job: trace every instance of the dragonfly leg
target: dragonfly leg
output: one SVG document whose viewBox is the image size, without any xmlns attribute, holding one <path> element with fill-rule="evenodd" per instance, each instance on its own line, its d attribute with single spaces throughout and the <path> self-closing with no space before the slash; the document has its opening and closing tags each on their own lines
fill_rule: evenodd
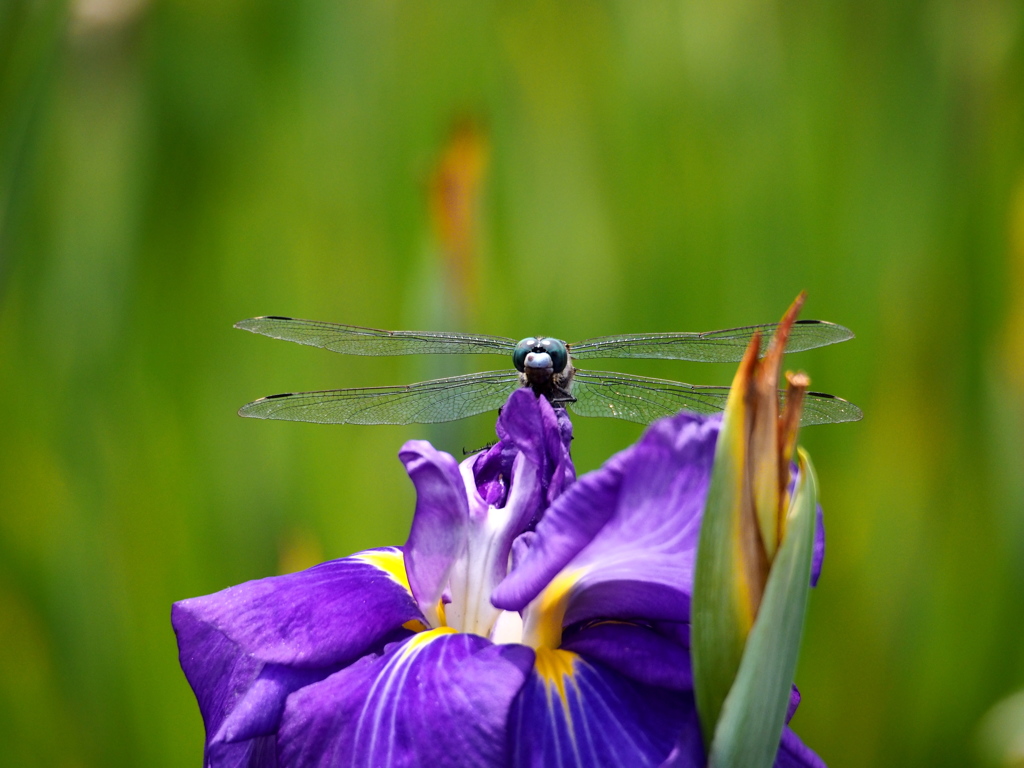
<svg viewBox="0 0 1024 768">
<path fill-rule="evenodd" d="M 482 447 L 474 449 L 468 449 L 463 446 L 462 451 L 464 456 L 468 456 L 474 454 L 481 453 L 488 450 L 498 443 L 495 442 L 489 442 Z"/>
<path fill-rule="evenodd" d="M 549 401 L 553 406 L 565 408 L 569 404 L 575 403 L 576 399 L 569 391 L 560 387 L 555 387 L 549 397 Z"/>
</svg>

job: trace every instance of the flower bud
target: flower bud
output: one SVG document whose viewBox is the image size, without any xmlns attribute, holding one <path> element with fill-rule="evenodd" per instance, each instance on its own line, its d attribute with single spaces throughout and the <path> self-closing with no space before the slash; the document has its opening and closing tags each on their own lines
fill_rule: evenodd
<svg viewBox="0 0 1024 768">
<path fill-rule="evenodd" d="M 714 467 L 702 524 L 695 575 L 692 614 L 692 647 L 695 694 L 710 766 L 771 766 L 779 743 L 798 652 L 809 585 L 813 545 L 816 490 L 813 469 L 806 454 L 799 452 L 797 478 L 791 493 L 791 476 L 803 398 L 810 381 L 804 373 L 789 374 L 781 408 L 779 386 L 782 358 L 788 335 L 805 298 L 802 293 L 783 317 L 764 357 L 759 359 L 760 337 L 752 338 L 732 385 L 716 447 Z"/>
</svg>

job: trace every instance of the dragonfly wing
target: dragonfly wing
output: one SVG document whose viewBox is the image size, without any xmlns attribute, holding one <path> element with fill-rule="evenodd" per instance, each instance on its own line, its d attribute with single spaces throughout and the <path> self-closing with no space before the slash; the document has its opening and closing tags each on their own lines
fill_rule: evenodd
<svg viewBox="0 0 1024 768">
<path fill-rule="evenodd" d="M 756 331 L 761 333 L 761 353 L 764 353 L 777 328 L 777 324 L 765 324 L 699 333 L 670 333 L 632 334 L 592 338 L 569 346 L 571 356 L 575 359 L 618 358 L 650 358 L 673 359 L 703 362 L 739 362 L 750 339 Z M 819 320 L 800 320 L 792 326 L 787 347 L 787 352 L 796 352 L 841 342 L 853 338 L 853 333 L 843 326 Z"/>
<path fill-rule="evenodd" d="M 844 399 L 829 394 L 816 392 L 806 392 L 804 399 L 801 420 L 801 426 L 807 426 L 819 424 L 839 423 L 859 421 L 863 418 L 863 412 L 858 406 Z"/>
<path fill-rule="evenodd" d="M 521 385 L 515 371 L 493 371 L 445 378 L 401 386 L 344 389 L 275 395 L 260 399 L 243 406 L 238 415 L 246 417 L 324 423 L 372 424 L 389 424 L 434 423 L 456 420 L 500 408 L 515 389 Z"/>
<path fill-rule="evenodd" d="M 271 337 L 326 349 L 344 354 L 376 356 L 388 356 L 414 354 L 512 354 L 516 342 L 509 338 L 484 335 L 438 332 L 392 331 L 284 317 L 268 316 L 248 319 L 236 323 L 234 327 Z"/>
<path fill-rule="evenodd" d="M 591 371 L 577 371 L 571 386 L 571 393 L 577 401 L 569 403 L 569 408 L 579 415 L 586 416 L 618 418 L 643 424 L 649 423 L 659 418 L 672 415 L 684 409 L 701 413 L 714 413 L 723 410 L 729 391 L 728 387 L 705 387 L 625 374 Z"/>
<path fill-rule="evenodd" d="M 729 392 L 729 387 L 692 385 L 678 382 L 616 373 L 592 371 L 585 372 L 577 371 L 570 392 L 577 400 L 568 407 L 579 415 L 618 418 L 643 424 L 686 410 L 707 414 L 724 411 Z M 861 420 L 863 414 L 859 408 L 846 400 L 824 393 L 806 392 L 801 421 L 801 426 Z M 780 391 L 780 397 L 784 402 L 784 391 Z"/>
</svg>

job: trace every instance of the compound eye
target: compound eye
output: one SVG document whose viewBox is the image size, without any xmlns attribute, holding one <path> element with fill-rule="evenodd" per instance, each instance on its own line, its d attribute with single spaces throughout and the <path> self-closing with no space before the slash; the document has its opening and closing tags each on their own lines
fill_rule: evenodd
<svg viewBox="0 0 1024 768">
<path fill-rule="evenodd" d="M 561 340 L 550 338 L 544 338 L 539 341 L 539 345 L 550 355 L 552 363 L 552 367 L 554 371 L 559 373 L 564 370 L 568 362 L 568 354 L 566 346 Z"/>
<path fill-rule="evenodd" d="M 520 372 L 525 372 L 525 360 L 527 355 L 537 346 L 538 340 L 533 337 L 529 337 L 518 342 L 513 353 L 513 365 Z"/>
</svg>

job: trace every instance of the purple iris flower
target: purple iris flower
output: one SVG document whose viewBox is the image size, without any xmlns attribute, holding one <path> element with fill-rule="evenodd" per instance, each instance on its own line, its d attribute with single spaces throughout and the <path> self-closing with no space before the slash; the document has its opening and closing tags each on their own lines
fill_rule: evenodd
<svg viewBox="0 0 1024 768">
<path fill-rule="evenodd" d="M 423 766 L 703 766 L 705 760 L 694 701 L 688 649 L 690 592 L 702 513 L 720 420 L 683 413 L 652 425 L 639 442 L 576 482 L 569 452 L 572 430 L 566 414 L 524 388 L 513 394 L 498 419 L 498 444 L 461 462 L 421 441 L 408 442 L 399 454 L 417 490 L 416 511 L 406 547 L 369 550 L 298 573 L 258 580 L 174 604 L 172 612 L 182 667 L 196 695 L 206 728 L 205 765 L 211 768 L 297 768 Z M 777 768 L 824 766 L 787 727 L 776 763 Z"/>
</svg>

